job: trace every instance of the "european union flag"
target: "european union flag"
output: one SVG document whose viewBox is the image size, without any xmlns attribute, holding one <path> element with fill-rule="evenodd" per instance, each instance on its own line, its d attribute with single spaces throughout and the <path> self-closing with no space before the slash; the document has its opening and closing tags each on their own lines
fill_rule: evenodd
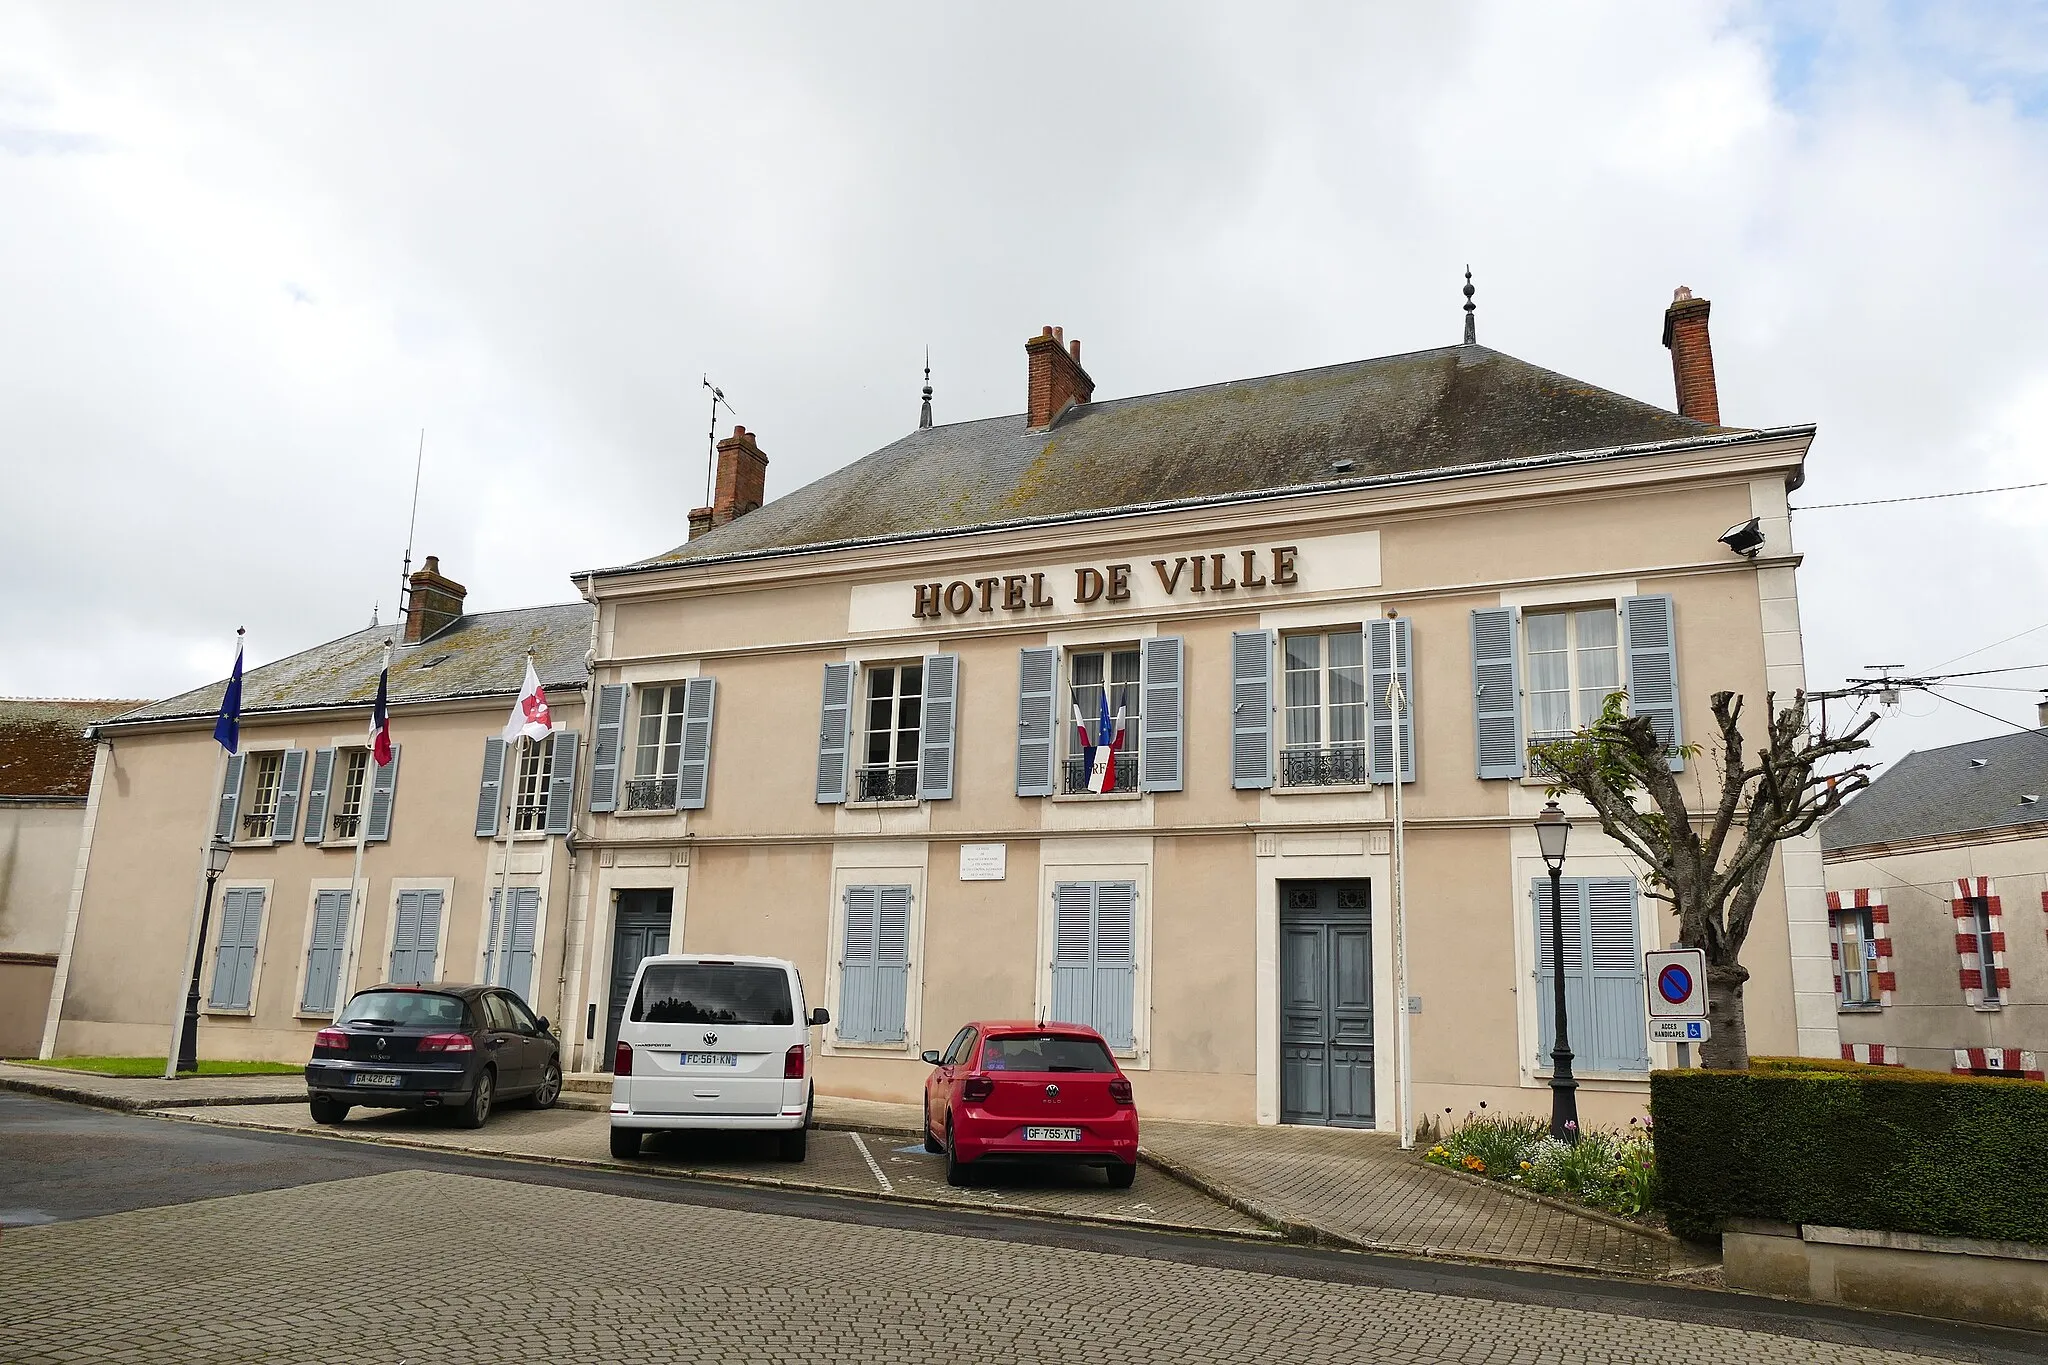
<svg viewBox="0 0 2048 1365">
<path fill-rule="evenodd" d="M 237 653 L 232 672 L 224 693 L 213 736 L 229 754 L 235 754 L 238 750 L 243 674 L 243 651 L 242 632 L 238 630 Z"/>
</svg>

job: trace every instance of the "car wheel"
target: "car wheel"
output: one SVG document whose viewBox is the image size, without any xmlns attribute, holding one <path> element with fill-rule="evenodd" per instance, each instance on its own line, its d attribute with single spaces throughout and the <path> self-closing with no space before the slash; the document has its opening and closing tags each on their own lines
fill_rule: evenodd
<svg viewBox="0 0 2048 1365">
<path fill-rule="evenodd" d="M 560 1094 L 562 1087 L 562 1074 L 557 1060 L 550 1060 L 545 1069 L 539 1086 L 531 1096 L 530 1103 L 533 1108 L 542 1110 L 553 1108 Z"/>
<path fill-rule="evenodd" d="M 972 1184 L 971 1164 L 961 1161 L 958 1157 L 952 1121 L 949 1114 L 946 1122 L 944 1144 L 946 1159 L 946 1181 L 949 1186 L 963 1187 Z"/>
<path fill-rule="evenodd" d="M 929 1096 L 927 1095 L 924 1102 L 923 1121 L 923 1143 L 925 1152 L 933 1154 L 941 1154 L 946 1150 L 945 1145 L 937 1138 L 933 1136 L 929 1112 Z"/>
<path fill-rule="evenodd" d="M 494 1071 L 487 1066 L 480 1074 L 472 1091 L 471 1098 L 458 1113 L 461 1126 L 471 1129 L 478 1129 L 484 1126 L 492 1107 L 495 1084 Z"/>
<path fill-rule="evenodd" d="M 309 1105 L 311 1116 L 315 1122 L 324 1125 L 337 1125 L 343 1122 L 351 1107 L 324 1096 L 314 1096 Z"/>
<path fill-rule="evenodd" d="M 1128 1189 L 1132 1187 L 1137 1170 L 1137 1164 L 1135 1162 L 1127 1164 L 1120 1163 L 1106 1169 L 1109 1187 L 1116 1189 Z"/>
<path fill-rule="evenodd" d="M 642 1142 L 642 1130 L 614 1127 L 610 1131 L 610 1151 L 613 1158 L 619 1160 L 628 1160 L 636 1158 L 640 1155 Z"/>
</svg>

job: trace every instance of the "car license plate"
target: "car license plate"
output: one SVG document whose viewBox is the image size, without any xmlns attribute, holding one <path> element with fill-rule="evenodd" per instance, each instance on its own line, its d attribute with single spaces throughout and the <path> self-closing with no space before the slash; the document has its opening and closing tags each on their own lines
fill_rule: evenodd
<svg viewBox="0 0 2048 1365">
<path fill-rule="evenodd" d="M 1023 1130 L 1026 1141 L 1077 1142 L 1082 1138 L 1082 1130 L 1077 1127 L 1052 1127 L 1028 1126 Z"/>
<path fill-rule="evenodd" d="M 390 1073 L 356 1073 L 351 1080 L 354 1085 L 360 1087 L 382 1087 L 395 1088 L 401 1085 L 402 1079 L 401 1075 Z"/>
<path fill-rule="evenodd" d="M 686 1067 L 736 1067 L 738 1054 L 730 1052 L 686 1052 L 682 1054 L 682 1065 Z"/>
</svg>

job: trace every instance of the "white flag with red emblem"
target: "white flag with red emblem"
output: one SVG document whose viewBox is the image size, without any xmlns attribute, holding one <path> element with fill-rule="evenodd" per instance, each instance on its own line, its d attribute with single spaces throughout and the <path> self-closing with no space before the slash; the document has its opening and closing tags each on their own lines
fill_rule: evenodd
<svg viewBox="0 0 2048 1365">
<path fill-rule="evenodd" d="M 503 740 L 509 744 L 523 736 L 535 740 L 545 739 L 551 731 L 551 716 L 545 694 L 530 656 L 527 660 L 524 682 L 503 732 Z"/>
</svg>

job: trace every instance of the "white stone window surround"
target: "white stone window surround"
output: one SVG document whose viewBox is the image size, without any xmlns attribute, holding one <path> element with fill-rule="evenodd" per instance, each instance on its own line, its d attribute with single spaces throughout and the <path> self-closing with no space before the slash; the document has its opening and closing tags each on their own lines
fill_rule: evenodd
<svg viewBox="0 0 2048 1365">
<path fill-rule="evenodd" d="M 925 976 L 924 936 L 930 844 L 921 840 L 914 842 L 865 842 L 834 845 L 827 920 L 828 927 L 823 994 L 807 1004 L 827 1006 L 833 1018 L 823 1031 L 820 1045 L 823 1055 L 914 1059 L 921 1068 L 922 995 Z M 839 1038 L 841 962 L 844 941 L 846 889 L 855 885 L 908 885 L 911 889 L 911 906 L 906 935 L 908 954 L 903 1040 L 898 1043 L 853 1042 Z"/>
<path fill-rule="evenodd" d="M 275 879 L 234 877 L 224 874 L 217 880 L 214 890 L 207 939 L 201 946 L 202 958 L 200 1015 L 230 1018 L 255 1016 L 262 984 L 268 932 L 273 918 Z M 212 1006 L 213 981 L 222 926 L 222 907 L 229 890 L 253 890 L 262 891 L 263 903 L 259 925 L 254 968 L 251 975 L 249 1002 L 247 1008 L 224 1008 Z"/>
<path fill-rule="evenodd" d="M 628 664 L 607 670 L 609 676 L 603 679 L 593 678 L 591 683 L 592 695 L 601 683 L 626 685 L 629 689 L 626 722 L 622 732 L 618 808 L 609 814 L 609 818 L 627 820 L 666 820 L 674 823 L 677 836 L 681 836 L 688 813 L 669 807 L 630 810 L 626 808 L 626 785 L 637 776 L 639 704 L 642 690 L 649 687 L 667 687 L 686 682 L 701 675 L 701 662 L 693 658 L 666 662 Z M 588 761 L 579 754 L 579 762 Z"/>
<path fill-rule="evenodd" d="M 379 981 L 387 979 L 396 932 L 400 892 L 436 890 L 442 893 L 442 908 L 439 918 L 435 958 L 435 975 L 432 984 L 448 981 L 446 950 L 450 923 L 454 917 L 455 899 L 455 879 L 451 877 L 430 878 L 412 877 L 393 877 L 390 882 L 386 903 L 386 921 L 382 938 L 382 949 L 377 976 Z"/>
<path fill-rule="evenodd" d="M 1151 1070 L 1152 893 L 1151 874 L 1156 842 L 1149 836 L 1086 838 L 1042 838 L 1039 845 L 1038 910 L 1038 957 L 1034 979 L 1034 1017 L 1046 1018 L 1052 998 L 1052 969 L 1055 923 L 1053 899 L 1057 883 L 1125 881 L 1136 884 L 1133 991 L 1133 1048 L 1115 1052 L 1125 1071 Z"/>
<path fill-rule="evenodd" d="M 302 1020 L 329 1021 L 344 1007 L 350 994 L 349 981 L 337 977 L 333 1010 L 324 1011 L 303 1009 L 318 897 L 325 891 L 351 892 L 354 884 L 350 878 L 313 878 L 307 885 L 303 914 L 302 930 L 293 975 L 293 1018 Z M 351 895 L 348 916 L 343 925 L 342 954 L 344 964 L 348 956 L 348 945 L 354 940 L 362 907 L 354 902 L 359 898 Z M 350 976 L 355 975 L 358 964 L 350 964 Z M 366 886 L 370 879 L 366 870 L 364 881 Z M 266 907 L 266 921 L 272 910 Z"/>
</svg>

